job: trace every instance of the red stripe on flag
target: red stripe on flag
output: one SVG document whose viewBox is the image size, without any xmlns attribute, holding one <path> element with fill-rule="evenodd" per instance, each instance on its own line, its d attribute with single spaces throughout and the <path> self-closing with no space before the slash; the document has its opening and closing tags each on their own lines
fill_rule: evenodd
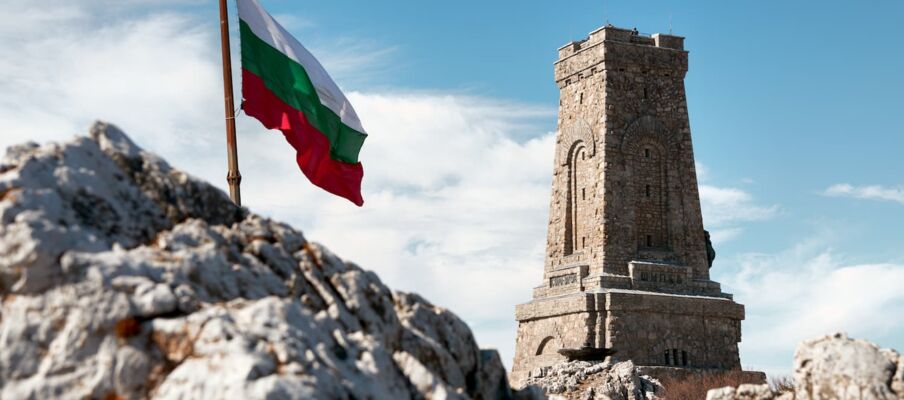
<svg viewBox="0 0 904 400">
<path fill-rule="evenodd" d="M 246 114 L 257 119 L 268 129 L 277 129 L 283 132 L 284 136 L 296 151 L 296 162 L 307 178 L 315 185 L 331 193 L 349 200 L 360 207 L 364 204 L 361 192 L 361 181 L 363 177 L 363 168 L 361 162 L 353 164 L 337 161 L 330 158 L 330 144 L 326 136 L 310 124 L 303 113 L 289 106 L 267 89 L 262 79 L 249 71 L 242 69 L 243 102 L 242 107 Z"/>
</svg>

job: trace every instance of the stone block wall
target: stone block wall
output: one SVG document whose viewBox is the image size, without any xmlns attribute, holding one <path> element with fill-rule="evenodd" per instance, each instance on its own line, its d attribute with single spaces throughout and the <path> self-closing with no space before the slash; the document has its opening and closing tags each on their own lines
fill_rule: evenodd
<svg viewBox="0 0 904 400">
<path fill-rule="evenodd" d="M 516 315 L 519 325 L 516 340 L 516 350 L 510 382 L 518 388 L 537 368 L 553 365 L 565 359 L 556 351 L 563 348 L 579 348 L 586 344 L 614 350 L 613 361 L 631 360 L 638 365 L 705 369 L 740 370 L 740 363 L 737 344 L 741 339 L 740 323 L 744 316 L 743 306 L 725 298 L 665 294 L 627 290 L 610 289 L 600 293 L 582 293 L 535 301 L 517 306 Z"/>
<path fill-rule="evenodd" d="M 603 324 L 606 318 L 605 314 L 604 297 L 595 293 L 578 293 L 570 295 L 534 301 L 516 306 L 516 318 L 519 322 L 516 340 L 516 350 L 510 382 L 521 382 L 528 377 L 531 371 L 539 367 L 552 365 L 565 359 L 556 351 L 565 348 L 579 348 L 588 343 L 594 346 L 601 346 L 604 337 Z"/>
<path fill-rule="evenodd" d="M 737 343 L 741 340 L 740 322 L 744 314 L 743 306 L 727 299 L 674 295 L 659 295 L 611 292 L 606 294 L 605 348 L 616 349 L 615 360 L 631 360 L 639 365 L 726 369 L 740 369 Z"/>
<path fill-rule="evenodd" d="M 521 344 L 517 347 L 514 359 L 513 368 L 510 378 L 510 382 L 520 382 L 529 377 L 531 372 L 537 368 L 556 364 L 566 360 L 557 351 L 564 348 L 580 348 L 587 339 L 589 331 L 596 328 L 587 325 L 594 325 L 594 321 L 599 319 L 596 312 L 582 312 L 526 321 L 519 324 L 516 341 Z"/>
</svg>

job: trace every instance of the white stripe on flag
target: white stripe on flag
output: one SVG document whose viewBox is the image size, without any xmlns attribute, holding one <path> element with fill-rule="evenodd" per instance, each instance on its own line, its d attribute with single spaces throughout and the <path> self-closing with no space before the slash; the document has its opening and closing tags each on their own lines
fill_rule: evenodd
<svg viewBox="0 0 904 400">
<path fill-rule="evenodd" d="M 292 36 L 267 13 L 256 0 L 237 0 L 239 18 L 247 24 L 255 35 L 291 59 L 303 66 L 316 90 L 322 104 L 337 114 L 345 125 L 362 133 L 366 133 L 356 113 L 348 100 L 322 66 L 306 48 Z"/>
</svg>

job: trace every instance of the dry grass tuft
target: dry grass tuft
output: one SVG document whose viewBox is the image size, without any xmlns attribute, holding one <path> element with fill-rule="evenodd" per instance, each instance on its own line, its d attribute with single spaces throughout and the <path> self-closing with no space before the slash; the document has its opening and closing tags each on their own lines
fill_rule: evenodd
<svg viewBox="0 0 904 400">
<path fill-rule="evenodd" d="M 667 379 L 662 382 L 665 392 L 664 398 L 670 400 L 705 400 L 708 390 L 729 386 L 737 387 L 742 384 L 761 384 L 764 382 L 753 379 L 737 371 L 727 371 L 725 372 L 716 372 L 697 375 L 693 375 L 687 379 Z"/>
</svg>

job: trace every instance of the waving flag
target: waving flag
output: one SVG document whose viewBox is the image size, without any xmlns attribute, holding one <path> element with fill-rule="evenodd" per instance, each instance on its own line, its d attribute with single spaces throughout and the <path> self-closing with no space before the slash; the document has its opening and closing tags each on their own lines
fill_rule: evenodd
<svg viewBox="0 0 904 400">
<path fill-rule="evenodd" d="M 359 206 L 363 205 L 361 190 L 363 168 L 357 157 L 367 135 L 350 103 L 321 65 L 308 51 L 264 10 L 256 0 L 237 0 L 240 23 L 243 109 L 246 114 L 259 120 L 267 129 L 279 129 L 296 151 L 296 162 L 307 178 L 314 184 L 333 194 L 346 198 Z"/>
</svg>

